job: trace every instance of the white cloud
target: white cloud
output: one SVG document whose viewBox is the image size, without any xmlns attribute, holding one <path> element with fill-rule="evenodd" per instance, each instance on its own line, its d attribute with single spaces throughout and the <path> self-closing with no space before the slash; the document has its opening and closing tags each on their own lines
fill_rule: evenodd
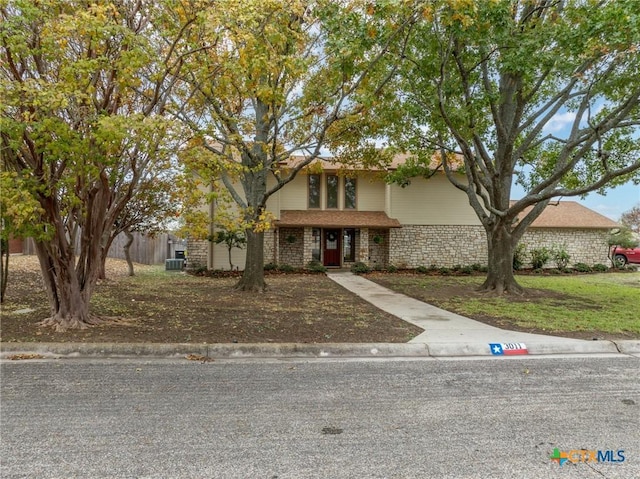
<svg viewBox="0 0 640 479">
<path fill-rule="evenodd" d="M 543 130 L 548 133 L 556 133 L 561 131 L 572 124 L 576 117 L 576 114 L 572 112 L 566 112 L 564 113 L 559 113 L 553 116 L 550 120 L 545 126 Z"/>
</svg>

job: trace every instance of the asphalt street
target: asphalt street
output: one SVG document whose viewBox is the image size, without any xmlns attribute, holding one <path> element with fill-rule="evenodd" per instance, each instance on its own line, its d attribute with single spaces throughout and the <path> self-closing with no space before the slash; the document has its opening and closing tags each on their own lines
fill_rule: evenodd
<svg viewBox="0 0 640 479">
<path fill-rule="evenodd" d="M 214 361 L 102 359 L 3 361 L 1 365 L 0 474 L 2 478 L 427 478 L 640 478 L 640 359 L 627 357 L 591 358 L 501 358 L 480 360 L 374 359 L 218 360 Z M 565 461 L 562 466 L 550 459 L 556 448 L 577 462 Z M 601 451 L 601 462 L 595 462 L 598 453 L 581 455 L 580 450 Z"/>
</svg>

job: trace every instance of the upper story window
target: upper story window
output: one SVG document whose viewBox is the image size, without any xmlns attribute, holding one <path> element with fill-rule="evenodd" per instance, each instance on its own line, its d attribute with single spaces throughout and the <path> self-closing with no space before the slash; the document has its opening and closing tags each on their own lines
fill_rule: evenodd
<svg viewBox="0 0 640 479">
<path fill-rule="evenodd" d="M 320 198 L 321 180 L 321 176 L 317 174 L 309 174 L 308 177 L 309 208 L 320 208 Z"/>
<path fill-rule="evenodd" d="M 357 178 L 341 177 L 334 174 L 307 174 L 308 190 L 308 209 L 322 208 L 331 209 L 357 209 Z"/>
<path fill-rule="evenodd" d="M 349 178 L 345 177 L 344 182 L 344 209 L 356 209 L 356 178 Z"/>
<path fill-rule="evenodd" d="M 334 175 L 327 175 L 326 180 L 327 187 L 326 208 L 338 208 L 338 194 L 339 180 L 338 176 Z"/>
</svg>

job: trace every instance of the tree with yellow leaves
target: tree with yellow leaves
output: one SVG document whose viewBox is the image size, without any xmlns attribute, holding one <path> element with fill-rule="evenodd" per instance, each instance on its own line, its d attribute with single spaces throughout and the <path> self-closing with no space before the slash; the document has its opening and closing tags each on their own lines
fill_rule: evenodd
<svg viewBox="0 0 640 479">
<path fill-rule="evenodd" d="M 416 15 L 409 4 L 404 8 L 375 8 L 370 2 L 358 1 L 346 2 L 287 0 L 217 0 L 194 2 L 176 2 L 174 10 L 177 18 L 194 18 L 186 35 L 191 45 L 183 45 L 185 66 L 178 77 L 178 91 L 184 99 L 175 114 L 187 124 L 199 141 L 199 147 L 212 153 L 216 160 L 213 168 L 241 212 L 247 244 L 246 262 L 243 275 L 237 286 L 240 290 L 259 291 L 264 290 L 264 231 L 270 227 L 265 209 L 268 198 L 292 180 L 300 171 L 319 157 L 325 148 L 339 144 L 341 135 L 349 134 L 356 118 L 363 115 L 376 97 L 376 93 L 393 75 L 383 61 L 391 48 L 399 48 Z"/>
<path fill-rule="evenodd" d="M 34 227 L 41 231 L 34 238 L 51 312 L 42 324 L 61 330 L 87 327 L 102 321 L 90 313 L 90 301 L 111 241 L 119 226 L 125 224 L 127 205 L 146 203 L 151 191 L 162 192 L 165 186 L 157 188 L 158 181 L 171 166 L 170 160 L 177 143 L 179 123 L 170 121 L 163 115 L 172 85 L 169 69 L 175 74 L 178 69 L 174 55 L 175 38 L 159 37 L 153 22 L 163 16 L 163 4 L 155 1 L 121 2 L 102 0 L 88 3 L 77 0 L 0 0 L 0 140 L 3 168 L 14 173 L 22 188 L 38 207 Z M 140 227 L 143 218 L 132 221 Z"/>
</svg>

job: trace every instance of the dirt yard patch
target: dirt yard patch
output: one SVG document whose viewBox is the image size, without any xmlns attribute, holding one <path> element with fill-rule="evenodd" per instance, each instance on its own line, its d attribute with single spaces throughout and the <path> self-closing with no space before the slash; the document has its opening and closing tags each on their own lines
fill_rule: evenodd
<svg viewBox="0 0 640 479">
<path fill-rule="evenodd" d="M 161 267 L 136 265 L 136 277 L 127 277 L 126 262 L 118 260 L 108 260 L 107 279 L 99 284 L 92 300 L 93 313 L 110 320 L 105 324 L 85 330 L 56 333 L 50 329 L 40 327 L 36 324 L 49 314 L 36 256 L 12 256 L 6 303 L 2 307 L 1 338 L 2 342 L 137 342 L 170 343 L 245 343 L 286 342 L 309 343 L 344 342 L 405 342 L 420 333 L 421 329 L 379 310 L 342 288 L 321 274 L 280 274 L 267 276 L 268 292 L 252 295 L 232 290 L 237 278 L 220 278 L 198 277 L 179 272 L 167 272 Z"/>
</svg>

